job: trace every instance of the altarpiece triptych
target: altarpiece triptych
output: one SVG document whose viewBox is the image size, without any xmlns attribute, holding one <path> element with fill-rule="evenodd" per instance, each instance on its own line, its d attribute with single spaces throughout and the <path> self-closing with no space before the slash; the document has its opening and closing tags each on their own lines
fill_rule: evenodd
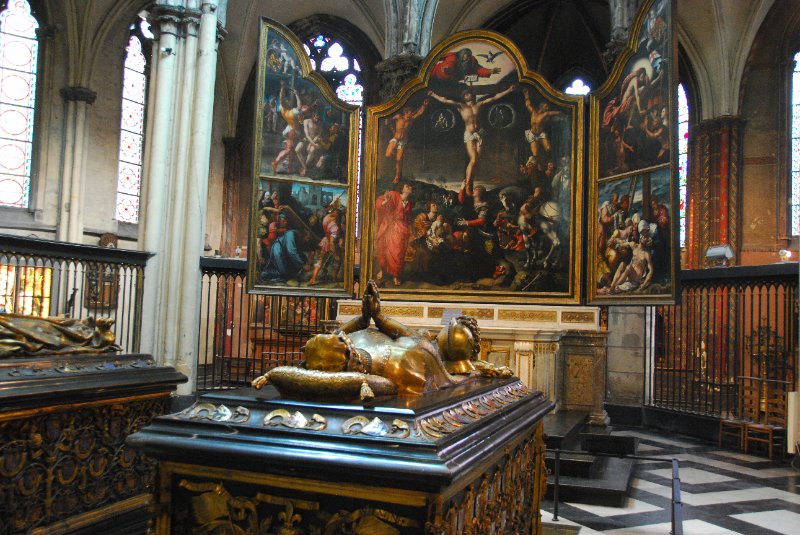
<svg viewBox="0 0 800 535">
<path fill-rule="evenodd" d="M 649 0 L 632 25 L 631 37 L 607 81 L 587 97 L 564 94 L 528 68 L 518 48 L 501 35 L 486 31 L 466 31 L 450 37 L 432 50 L 415 78 L 404 85 L 390 101 L 367 109 L 364 137 L 364 172 L 361 193 L 361 280 L 378 280 L 385 298 L 405 300 L 509 302 L 537 304 L 670 303 L 676 294 L 676 145 L 674 1 Z M 348 296 L 353 282 L 359 111 L 337 100 L 322 79 L 312 73 L 301 45 L 283 26 L 263 19 L 258 73 L 254 173 L 248 289 L 261 293 Z"/>
</svg>

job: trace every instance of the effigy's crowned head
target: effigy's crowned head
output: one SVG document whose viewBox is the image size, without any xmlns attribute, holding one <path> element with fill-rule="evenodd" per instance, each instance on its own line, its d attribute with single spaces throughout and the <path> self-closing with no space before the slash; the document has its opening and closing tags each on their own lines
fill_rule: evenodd
<svg viewBox="0 0 800 535">
<path fill-rule="evenodd" d="M 319 334 L 309 339 L 303 349 L 303 351 L 306 361 L 306 367 L 311 370 L 316 370 L 330 372 L 339 372 L 345 370 L 349 359 L 355 351 L 353 347 L 352 343 L 346 335 L 342 333 L 336 333 L 332 334 Z"/>
<path fill-rule="evenodd" d="M 444 358 L 446 368 L 452 373 L 467 373 L 475 369 L 471 362 L 480 354 L 480 335 L 477 322 L 474 318 L 467 316 L 454 317 L 450 322 L 437 336 L 437 342 Z"/>
</svg>

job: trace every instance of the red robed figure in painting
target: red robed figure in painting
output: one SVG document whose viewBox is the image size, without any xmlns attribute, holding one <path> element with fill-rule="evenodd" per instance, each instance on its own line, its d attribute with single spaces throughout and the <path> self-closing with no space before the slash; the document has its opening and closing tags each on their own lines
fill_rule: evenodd
<svg viewBox="0 0 800 535">
<path fill-rule="evenodd" d="M 463 80 L 465 76 L 474 75 L 485 78 L 501 72 L 500 67 L 492 68 L 488 68 L 481 66 L 473 55 L 471 49 L 466 48 L 456 51 L 452 51 L 444 54 L 434 66 L 430 74 L 434 79 L 446 81 L 458 81 Z"/>
<path fill-rule="evenodd" d="M 411 233 L 410 226 L 413 203 L 409 200 L 412 189 L 409 184 L 404 184 L 401 192 L 390 190 L 376 200 L 376 220 L 377 228 L 375 241 L 377 253 L 377 260 L 380 270 L 376 278 L 381 279 L 384 271 L 392 276 L 395 285 L 399 285 L 401 276 L 405 261 L 405 255 Z"/>
</svg>

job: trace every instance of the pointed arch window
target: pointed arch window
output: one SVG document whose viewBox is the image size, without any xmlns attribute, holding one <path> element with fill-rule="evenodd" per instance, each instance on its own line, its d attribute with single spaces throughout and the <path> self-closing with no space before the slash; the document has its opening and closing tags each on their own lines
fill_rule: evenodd
<svg viewBox="0 0 800 535">
<path fill-rule="evenodd" d="M 118 164 L 116 210 L 115 217 L 118 221 L 126 223 L 139 223 L 139 204 L 141 185 L 144 127 L 147 89 L 147 72 L 149 44 L 153 36 L 144 17 L 131 26 L 131 32 L 127 44 L 124 65 Z"/>
<path fill-rule="evenodd" d="M 306 41 L 303 45 L 305 51 L 309 56 L 312 68 L 326 80 L 339 98 L 347 103 L 360 106 L 363 102 L 363 84 L 359 62 L 346 43 L 323 34 L 318 34 Z"/>
<path fill-rule="evenodd" d="M 30 204 L 31 176 L 38 56 L 37 30 L 40 25 L 31 12 L 31 5 L 26 0 L 11 0 L 0 14 L 0 206 L 28 208 Z"/>
<path fill-rule="evenodd" d="M 680 247 L 684 248 L 687 231 L 687 209 L 688 156 L 689 118 L 689 104 L 684 86 L 681 82 L 678 86 L 678 171 L 679 193 L 679 233 Z"/>
<path fill-rule="evenodd" d="M 564 88 L 564 93 L 572 95 L 586 95 L 591 91 L 591 87 L 581 78 L 579 77 L 572 80 L 570 84 Z"/>
<path fill-rule="evenodd" d="M 789 229 L 790 235 L 795 236 L 800 235 L 800 51 L 794 55 L 794 68 L 792 74 L 791 125 L 790 129 L 791 157 L 791 178 L 790 182 Z"/>
</svg>

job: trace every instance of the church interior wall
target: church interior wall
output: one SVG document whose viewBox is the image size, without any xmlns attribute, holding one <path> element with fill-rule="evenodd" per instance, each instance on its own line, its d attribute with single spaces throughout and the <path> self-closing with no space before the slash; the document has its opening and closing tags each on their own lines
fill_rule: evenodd
<svg viewBox="0 0 800 535">
<path fill-rule="evenodd" d="M 121 52 L 127 44 L 127 24 L 120 20 L 115 26 L 115 30 L 108 33 L 105 40 L 97 47 L 97 56 L 88 87 L 97 92 L 97 98 L 91 106 L 91 111 L 87 117 L 86 139 L 87 153 L 85 168 L 85 200 L 84 233 L 101 234 L 105 232 L 118 233 L 115 217 L 116 195 L 116 184 L 120 131 L 122 77 L 124 56 Z"/>
<path fill-rule="evenodd" d="M 644 401 L 643 396 L 645 377 L 645 367 L 644 363 L 645 349 L 645 307 L 639 306 L 609 306 L 608 327 L 607 393 L 606 399 L 607 403 L 622 405 L 641 405 Z"/>
<path fill-rule="evenodd" d="M 735 98 L 741 85 L 741 115 L 747 122 L 744 151 L 743 248 L 742 264 L 754 264 L 775 261 L 781 226 L 782 192 L 775 178 L 781 172 L 779 142 L 783 134 L 776 109 L 783 97 L 774 90 L 781 85 L 777 62 L 770 68 L 753 54 L 776 58 L 775 46 L 764 41 L 778 41 L 788 30 L 772 31 L 768 26 L 787 21 L 786 13 L 796 12 L 798 3 L 794 0 L 776 3 L 768 0 L 747 3 L 679 2 L 678 35 L 697 76 L 703 119 L 739 112 Z M 35 210 L 28 223 L 5 224 L 10 218 L 4 214 L 0 221 L 5 231 L 54 238 L 60 200 L 60 184 L 64 155 L 64 102 L 58 92 L 62 87 L 80 84 L 81 76 L 91 73 L 86 85 L 97 93 L 97 100 L 89 107 L 84 176 L 87 205 L 83 215 L 85 243 L 93 243 L 101 232 L 121 233 L 124 245 L 136 247 L 135 233 L 120 232 L 113 215 L 118 144 L 122 59 L 128 22 L 144 2 L 134 1 L 115 6 L 105 18 L 97 15 L 116 3 L 107 1 L 95 6 L 86 29 L 78 29 L 81 7 L 73 6 L 67 18 L 64 5 L 49 6 L 54 32 L 43 49 L 38 125 Z M 308 0 L 288 4 L 281 2 L 231 2 L 227 12 L 227 34 L 221 44 L 209 186 L 207 232 L 212 249 L 222 249 L 223 180 L 225 152 L 222 139 L 239 136 L 240 112 L 249 113 L 250 107 L 242 105 L 255 62 L 256 21 L 264 14 L 286 24 L 319 13 L 341 17 L 360 26 L 379 52 L 385 50 L 385 3 L 371 0 L 351 7 L 344 3 L 321 4 Z M 433 45 L 449 32 L 486 25 L 508 11 L 522 9 L 514 3 L 467 3 L 451 0 L 437 2 L 431 40 Z M 547 68 L 548 60 L 539 57 L 534 62 L 547 69 L 552 82 L 562 73 Z M 519 44 L 523 48 L 546 37 L 537 33 Z M 748 58 L 747 77 L 736 73 L 744 68 L 742 57 Z M 540 2 L 521 2 L 534 11 Z M 748 56 L 749 44 L 757 38 L 758 44 Z M 577 57 L 570 64 L 586 63 L 589 59 Z M 766 12 L 774 5 L 775 9 L 763 25 Z M 599 64 L 598 55 L 590 60 Z"/>
<path fill-rule="evenodd" d="M 790 73 L 794 54 L 800 41 L 796 36 L 800 27 L 800 2 L 792 0 L 777 3 L 761 26 L 747 59 L 746 69 L 741 82 L 740 115 L 746 122 L 744 139 L 743 224 L 743 264 L 764 264 L 778 261 L 777 250 L 788 247 L 797 249 L 797 238 L 790 244 L 783 239 L 788 236 L 787 207 L 789 200 L 788 186 L 789 182 L 788 103 L 791 99 L 790 84 Z"/>
<path fill-rule="evenodd" d="M 743 249 L 741 265 L 777 262 L 777 251 L 784 247 L 788 145 L 784 142 L 786 131 L 788 36 L 798 33 L 800 0 L 738 2 L 731 0 L 683 0 L 678 3 L 678 31 L 680 43 L 696 80 L 699 121 L 734 114 L 745 120 L 741 232 Z M 97 100 L 88 107 L 84 179 L 83 242 L 93 244 L 103 231 L 121 234 L 120 247 L 141 248 L 137 227 L 121 226 L 114 220 L 123 53 L 130 21 L 146 2 L 102 0 L 91 4 L 48 2 L 49 25 L 55 29 L 43 45 L 38 109 L 33 214 L 0 209 L 0 232 L 56 238 L 66 141 L 65 103 L 59 92 L 63 87 L 84 85 L 97 93 Z M 386 59 L 390 31 L 386 26 L 386 10 L 398 3 L 370 0 L 342 2 L 255 0 L 228 2 L 226 33 L 219 46 L 206 227 L 209 247 L 231 257 L 236 246 L 247 243 L 252 129 L 252 88 L 257 47 L 259 17 L 268 16 L 288 26 L 312 15 L 337 16 L 360 28 L 382 59 Z M 610 34 L 607 2 L 589 2 L 583 13 L 597 24 L 585 27 L 586 37 L 572 52 L 558 45 L 566 39 L 577 42 L 578 25 L 559 33 L 556 26 L 532 32 L 509 22 L 509 13 L 545 11 L 552 3 L 545 0 L 513 2 L 470 2 L 462 0 L 416 1 L 422 12 L 436 6 L 430 38 L 432 46 L 452 32 L 470 28 L 489 27 L 506 33 L 524 50 L 530 50 L 529 62 L 554 83 L 578 68 L 599 78 L 608 71 L 601 54 Z M 644 319 L 641 307 L 613 307 L 609 315 L 609 400 L 623 404 L 641 404 L 644 378 Z M 225 143 L 232 138 L 237 144 L 238 165 L 231 165 Z M 233 214 L 225 184 L 238 183 Z M 554 58 L 570 58 L 559 66 Z"/>
</svg>

